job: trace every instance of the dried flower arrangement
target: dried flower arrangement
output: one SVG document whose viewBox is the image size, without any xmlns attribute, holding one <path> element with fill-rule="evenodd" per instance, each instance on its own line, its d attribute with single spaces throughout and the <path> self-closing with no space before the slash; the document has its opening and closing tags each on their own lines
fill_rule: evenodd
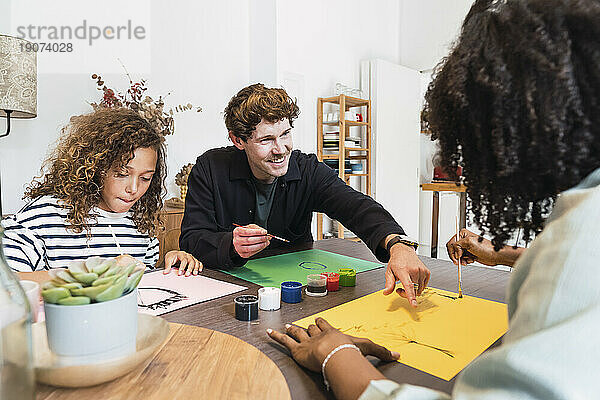
<svg viewBox="0 0 600 400">
<path fill-rule="evenodd" d="M 126 74 L 129 79 L 129 89 L 124 93 L 118 92 L 106 86 L 101 76 L 96 74 L 91 76 L 94 81 L 96 79 L 97 89 L 103 92 L 103 96 L 101 101 L 97 103 L 90 103 L 94 110 L 100 107 L 126 107 L 136 111 L 164 136 L 174 134 L 174 114 L 180 112 L 188 111 L 194 109 L 198 112 L 202 111 L 202 107 L 195 107 L 189 103 L 185 105 L 179 105 L 166 111 L 164 109 L 165 104 L 162 95 L 156 100 L 149 96 L 143 96 L 147 89 L 146 82 L 143 78 L 138 82 L 134 82 L 126 70 Z"/>
</svg>

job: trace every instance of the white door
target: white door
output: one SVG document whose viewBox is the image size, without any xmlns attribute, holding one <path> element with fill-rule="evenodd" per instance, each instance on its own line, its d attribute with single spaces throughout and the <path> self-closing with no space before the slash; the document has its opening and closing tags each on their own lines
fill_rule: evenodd
<svg viewBox="0 0 600 400">
<path fill-rule="evenodd" d="M 420 128 L 419 118 L 421 103 L 421 78 L 418 71 L 396 64 L 382 60 L 372 60 L 363 64 L 363 68 L 368 65 L 369 73 L 370 98 L 372 103 L 373 151 L 373 197 L 389 211 L 410 237 L 419 238 L 419 182 L 420 148 L 419 140 Z"/>
</svg>

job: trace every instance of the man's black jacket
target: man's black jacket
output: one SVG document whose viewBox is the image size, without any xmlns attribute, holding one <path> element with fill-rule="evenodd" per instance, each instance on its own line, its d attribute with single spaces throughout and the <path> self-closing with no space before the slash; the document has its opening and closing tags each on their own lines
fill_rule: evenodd
<svg viewBox="0 0 600 400">
<path fill-rule="evenodd" d="M 314 154 L 305 154 L 295 149 L 291 154 L 287 173 L 277 180 L 273 202 L 267 225 L 269 233 L 288 239 L 293 243 L 309 242 L 313 240 L 311 232 L 312 211 L 322 212 L 339 221 L 363 240 L 380 261 L 387 262 L 389 257 L 386 251 L 377 245 L 390 233 L 404 234 L 403 230 L 383 207 L 370 197 L 353 189 L 342 181 L 333 169 L 320 162 Z M 192 254 L 206 266 L 226 269 L 242 265 L 247 261 L 235 253 L 232 243 L 234 223 L 242 225 L 253 223 L 256 206 L 255 190 L 251 180 L 251 171 L 244 151 L 231 146 L 224 148 L 212 149 L 200 156 L 190 174 L 179 243 L 181 249 Z M 274 239 L 269 247 L 287 245 Z"/>
</svg>

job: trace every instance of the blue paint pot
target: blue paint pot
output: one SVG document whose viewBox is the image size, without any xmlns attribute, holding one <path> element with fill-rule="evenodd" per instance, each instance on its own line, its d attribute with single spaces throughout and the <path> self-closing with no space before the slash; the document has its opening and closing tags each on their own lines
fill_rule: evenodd
<svg viewBox="0 0 600 400">
<path fill-rule="evenodd" d="M 302 292 L 301 294 L 302 283 L 294 281 L 287 281 L 281 283 L 281 301 L 288 303 L 298 303 L 302 301 Z"/>
</svg>

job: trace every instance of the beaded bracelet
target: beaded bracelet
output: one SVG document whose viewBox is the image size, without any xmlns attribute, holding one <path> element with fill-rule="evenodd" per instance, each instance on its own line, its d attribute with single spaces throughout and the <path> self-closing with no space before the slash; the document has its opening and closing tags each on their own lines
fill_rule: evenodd
<svg viewBox="0 0 600 400">
<path fill-rule="evenodd" d="M 358 347 L 353 344 L 342 344 L 335 348 L 327 355 L 322 364 L 322 373 L 325 385 L 328 391 L 329 389 L 330 391 L 330 385 L 326 377 L 325 372 L 325 368 L 327 363 L 332 356 L 337 352 L 345 348 L 352 348 L 357 350 L 362 356 L 362 353 Z"/>
</svg>

